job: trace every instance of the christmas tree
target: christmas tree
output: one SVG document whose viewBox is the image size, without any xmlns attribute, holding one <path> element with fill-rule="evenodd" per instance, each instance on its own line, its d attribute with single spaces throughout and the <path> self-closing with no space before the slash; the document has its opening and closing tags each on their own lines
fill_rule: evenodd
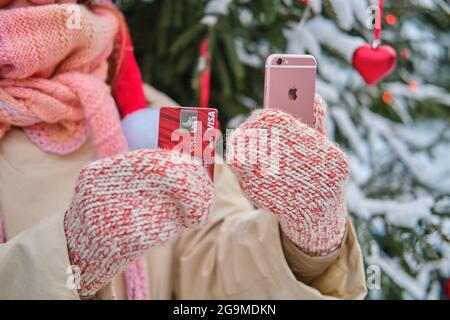
<svg viewBox="0 0 450 320">
<path fill-rule="evenodd" d="M 317 92 L 329 103 L 328 134 L 346 151 L 351 160 L 352 174 L 348 189 L 348 206 L 357 230 L 369 276 L 380 272 L 380 283 L 368 281 L 370 298 L 425 299 L 448 298 L 448 279 L 450 275 L 450 92 L 450 5 L 444 0 L 384 1 L 382 41 L 394 48 L 397 54 L 397 67 L 387 78 L 373 86 L 368 86 L 352 64 L 355 49 L 373 40 L 373 16 L 379 1 L 355 0 L 313 0 L 309 1 L 279 0 L 188 0 L 140 1 L 126 0 L 119 4 L 126 14 L 145 81 L 168 94 L 182 105 L 189 106 L 199 105 L 204 73 L 210 62 L 211 74 L 209 106 L 218 107 L 223 128 L 237 126 L 251 110 L 262 104 L 265 58 L 271 53 L 309 53 L 316 57 L 318 64 Z"/>
</svg>

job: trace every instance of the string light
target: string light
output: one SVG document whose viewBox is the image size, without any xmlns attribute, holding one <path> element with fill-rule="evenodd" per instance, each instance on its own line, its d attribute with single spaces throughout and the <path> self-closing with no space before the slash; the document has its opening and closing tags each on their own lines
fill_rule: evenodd
<svg viewBox="0 0 450 320">
<path fill-rule="evenodd" d="M 409 59 L 411 56 L 411 51 L 407 48 L 402 48 L 401 50 L 401 54 L 402 58 L 407 59 L 405 60 L 409 60 Z"/>
<path fill-rule="evenodd" d="M 384 103 L 389 105 L 392 104 L 393 100 L 393 97 L 391 93 L 387 91 L 384 91 L 382 95 L 382 99 Z"/>
<path fill-rule="evenodd" d="M 414 91 L 416 91 L 418 88 L 418 84 L 416 80 L 410 80 L 408 84 L 409 88 Z"/>
<path fill-rule="evenodd" d="M 396 24 L 397 19 L 395 15 L 391 14 L 387 14 L 389 15 L 386 15 L 385 19 L 387 24 L 392 26 Z"/>
</svg>

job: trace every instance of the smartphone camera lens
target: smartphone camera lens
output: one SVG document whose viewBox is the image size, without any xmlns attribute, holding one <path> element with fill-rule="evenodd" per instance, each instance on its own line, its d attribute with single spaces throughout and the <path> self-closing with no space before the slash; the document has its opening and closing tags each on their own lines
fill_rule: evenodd
<svg viewBox="0 0 450 320">
<path fill-rule="evenodd" d="M 280 65 L 282 64 L 283 60 L 280 58 L 277 59 L 277 64 Z"/>
</svg>

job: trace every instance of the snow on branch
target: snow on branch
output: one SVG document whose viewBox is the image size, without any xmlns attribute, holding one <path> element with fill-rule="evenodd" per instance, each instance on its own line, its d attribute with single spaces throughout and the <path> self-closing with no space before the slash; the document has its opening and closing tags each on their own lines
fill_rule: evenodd
<svg viewBox="0 0 450 320">
<path fill-rule="evenodd" d="M 371 255 L 365 258 L 368 264 L 377 265 L 399 286 L 408 292 L 409 295 L 416 299 L 425 299 L 429 288 L 430 272 L 438 267 L 431 263 L 423 266 L 420 271 L 417 277 L 412 277 L 403 270 L 398 261 L 394 259 L 382 256 L 382 255 L 377 244 L 373 243 L 371 247 Z"/>
<path fill-rule="evenodd" d="M 388 143 L 392 151 L 402 162 L 420 183 L 433 190 L 444 192 L 450 192 L 450 167 L 448 163 L 450 156 L 450 149 L 444 145 L 436 149 L 434 155 L 429 155 L 417 153 L 411 153 L 406 142 L 398 137 L 395 126 L 387 119 L 375 114 L 365 108 L 361 114 L 366 127 L 370 127 L 378 132 Z M 434 132 L 434 128 L 430 128 L 429 132 Z"/>
<path fill-rule="evenodd" d="M 416 198 L 402 199 L 373 199 L 367 198 L 360 188 L 354 183 L 350 182 L 348 186 L 348 206 L 350 211 L 356 215 L 366 220 L 368 220 L 376 215 L 380 215 L 384 216 L 386 221 L 391 224 L 400 227 L 413 228 L 417 227 L 418 221 L 424 219 L 431 219 L 432 209 L 434 202 L 433 198 L 429 196 L 424 196 Z"/>
<path fill-rule="evenodd" d="M 402 83 L 396 82 L 385 83 L 384 87 L 385 89 L 395 95 L 406 97 L 412 99 L 419 101 L 429 101 L 439 103 L 445 106 L 450 107 L 450 94 L 446 92 L 443 88 L 434 85 L 426 84 L 420 84 L 420 90 L 413 90 L 407 85 Z"/>
</svg>

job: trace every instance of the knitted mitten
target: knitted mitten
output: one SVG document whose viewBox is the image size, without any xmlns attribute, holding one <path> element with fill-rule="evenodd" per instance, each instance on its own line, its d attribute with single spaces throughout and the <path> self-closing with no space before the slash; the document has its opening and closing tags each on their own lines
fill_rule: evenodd
<svg viewBox="0 0 450 320">
<path fill-rule="evenodd" d="M 255 205 L 268 210 L 276 215 L 283 231 L 300 249 L 310 255 L 327 255 L 339 247 L 346 230 L 346 213 L 344 205 L 344 189 L 349 172 L 349 163 L 344 153 L 333 143 L 324 136 L 324 121 L 326 105 L 320 97 L 316 95 L 315 104 L 315 130 L 302 123 L 291 116 L 278 110 L 271 109 L 257 110 L 228 138 L 228 161 L 238 176 L 242 190 Z M 257 145 L 254 139 L 259 139 Z"/>
<path fill-rule="evenodd" d="M 71 263 L 79 268 L 81 275 L 79 293 L 81 297 L 89 297 L 93 295 L 128 264 L 151 247 L 158 246 L 171 238 L 183 228 L 201 225 L 207 220 L 213 200 L 213 186 L 206 171 L 198 162 L 187 159 L 165 150 L 140 150 L 134 152 L 93 162 L 83 169 L 79 176 L 71 206 L 66 212 L 64 225 Z"/>
</svg>

